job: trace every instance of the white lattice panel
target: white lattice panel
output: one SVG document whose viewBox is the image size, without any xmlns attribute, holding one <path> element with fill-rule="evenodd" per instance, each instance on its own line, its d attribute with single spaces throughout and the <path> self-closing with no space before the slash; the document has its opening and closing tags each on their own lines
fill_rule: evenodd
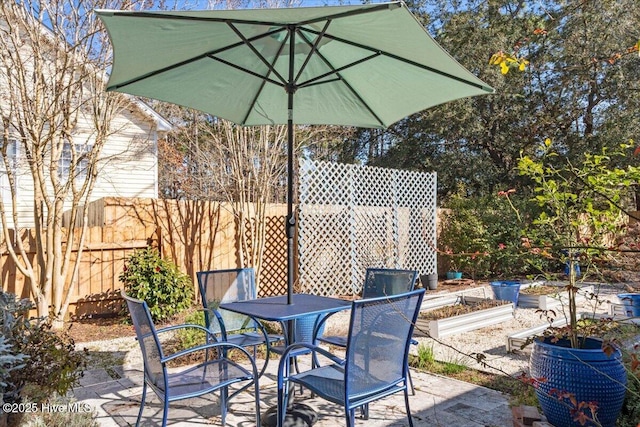
<svg viewBox="0 0 640 427">
<path fill-rule="evenodd" d="M 305 292 L 323 295 L 354 295 L 361 291 L 365 270 L 369 267 L 404 268 L 418 270 L 420 274 L 436 274 L 436 174 L 324 162 L 311 161 L 302 159 L 300 163 L 298 241 L 300 290 Z"/>
</svg>

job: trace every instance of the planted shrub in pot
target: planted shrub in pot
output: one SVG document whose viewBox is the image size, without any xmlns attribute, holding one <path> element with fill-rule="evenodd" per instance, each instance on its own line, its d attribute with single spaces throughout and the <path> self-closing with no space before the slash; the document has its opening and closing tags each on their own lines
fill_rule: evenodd
<svg viewBox="0 0 640 427">
<path fill-rule="evenodd" d="M 618 153 L 586 154 L 582 164 L 575 166 L 562 158 L 554 149 L 550 140 L 546 140 L 538 158 L 522 157 L 519 163 L 519 172 L 533 181 L 535 194 L 534 201 L 544 210 L 533 221 L 526 244 L 534 251 L 549 258 L 557 258 L 561 267 L 568 263 L 568 301 L 565 308 L 567 327 L 548 330 L 545 336 L 534 341 L 530 362 L 531 376 L 537 383 L 536 393 L 543 411 L 549 422 L 557 427 L 593 425 L 607 427 L 614 427 L 625 396 L 626 371 L 623 365 L 620 350 L 610 343 L 593 336 L 593 330 L 586 331 L 579 322 L 576 301 L 578 291 L 576 261 L 588 267 L 581 276 L 588 276 L 590 262 L 606 250 L 605 239 L 620 232 L 623 201 L 630 182 L 638 182 L 638 169 L 634 167 L 616 168 L 613 162 L 624 157 L 624 151 L 632 148 L 623 145 Z M 535 236 L 545 235 L 545 243 Z"/>
</svg>

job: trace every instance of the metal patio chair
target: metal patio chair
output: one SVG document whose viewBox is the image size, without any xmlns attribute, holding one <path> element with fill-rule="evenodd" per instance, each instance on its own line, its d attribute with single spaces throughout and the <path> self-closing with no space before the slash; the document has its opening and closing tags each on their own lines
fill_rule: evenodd
<svg viewBox="0 0 640 427">
<path fill-rule="evenodd" d="M 265 361 L 259 373 L 261 377 L 267 367 L 272 344 L 285 339 L 280 335 L 268 334 L 263 324 L 256 319 L 240 314 L 217 308 L 220 304 L 225 303 L 257 299 L 255 280 L 255 273 L 253 268 L 241 268 L 237 269 L 215 270 L 197 272 L 197 278 L 200 294 L 205 312 L 205 323 L 208 329 L 219 341 L 232 343 L 242 347 L 252 347 L 254 359 L 256 355 L 257 346 L 266 345 Z"/>
<path fill-rule="evenodd" d="M 368 268 L 366 271 L 362 294 L 362 298 L 364 299 L 395 295 L 408 292 L 413 290 L 418 276 L 418 272 L 414 270 L 375 268 Z M 345 348 L 347 345 L 347 337 L 338 335 L 322 335 L 323 326 L 327 319 L 319 323 L 315 333 L 316 339 L 314 343 L 318 341 L 339 347 Z M 412 378 L 409 373 L 410 388 L 413 395 L 415 393 Z M 417 344 L 417 341 L 412 340 L 412 344 Z"/>
<path fill-rule="evenodd" d="M 378 268 L 368 268 L 366 271 L 362 294 L 362 299 L 374 298 L 378 297 L 395 295 L 408 292 L 413 290 L 418 276 L 418 272 L 413 270 L 390 269 Z M 346 347 L 348 337 L 339 335 L 321 335 L 319 330 L 315 340 L 340 347 Z M 325 318 L 317 327 L 320 330 L 327 319 Z"/>
<path fill-rule="evenodd" d="M 278 372 L 278 427 L 283 425 L 289 398 L 289 383 L 298 384 L 308 389 L 314 394 L 328 401 L 344 406 L 346 425 L 352 427 L 355 422 L 355 410 L 377 400 L 398 392 L 403 392 L 409 426 L 413 426 L 409 405 L 408 386 L 408 366 L 407 362 L 411 338 L 425 290 L 421 289 L 403 294 L 353 301 L 345 359 L 336 357 L 326 349 L 311 344 L 297 343 L 287 347 L 280 362 Z M 331 363 L 292 375 L 289 368 L 289 359 L 299 348 L 306 348 L 329 359 Z"/>
<path fill-rule="evenodd" d="M 144 378 L 141 402 L 135 426 L 139 426 L 146 400 L 147 388 L 151 388 L 163 404 L 163 412 L 162 427 L 166 426 L 168 417 L 169 403 L 176 401 L 196 397 L 218 391 L 220 392 L 221 421 L 225 425 L 229 398 L 229 390 L 234 384 L 243 385 L 242 389 L 253 384 L 254 388 L 256 419 L 256 425 L 260 425 L 258 373 L 255 361 L 246 350 L 234 344 L 223 342 L 212 342 L 208 338 L 205 344 L 182 350 L 166 356 L 158 334 L 185 328 L 193 328 L 201 330 L 204 336 L 210 337 L 208 331 L 200 325 L 185 324 L 156 329 L 153 322 L 146 302 L 129 297 L 123 290 L 121 294 L 127 304 L 141 350 L 144 363 Z M 189 366 L 183 369 L 175 368 L 169 369 L 167 363 L 194 353 L 206 354 L 204 361 Z M 236 357 L 232 360 L 226 357 L 228 350 L 237 349 L 243 357 Z M 240 365 L 240 361 L 249 362 L 250 369 Z"/>
</svg>

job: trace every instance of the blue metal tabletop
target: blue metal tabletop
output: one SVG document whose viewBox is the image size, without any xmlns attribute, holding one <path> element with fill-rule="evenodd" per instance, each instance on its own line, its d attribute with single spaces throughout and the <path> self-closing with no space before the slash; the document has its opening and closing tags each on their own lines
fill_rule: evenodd
<svg viewBox="0 0 640 427">
<path fill-rule="evenodd" d="M 292 297 L 292 304 L 287 304 L 287 296 L 279 296 L 255 299 L 256 300 L 241 301 L 221 304 L 220 308 L 242 314 L 269 321 L 277 321 L 282 322 L 291 320 L 308 315 L 315 315 L 336 312 L 347 309 L 351 307 L 351 302 L 335 298 L 321 296 L 308 294 L 294 294 Z"/>
</svg>

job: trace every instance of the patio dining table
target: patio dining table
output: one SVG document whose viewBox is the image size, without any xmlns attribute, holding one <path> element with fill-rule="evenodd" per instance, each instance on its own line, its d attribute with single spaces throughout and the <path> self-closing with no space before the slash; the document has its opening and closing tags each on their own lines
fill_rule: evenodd
<svg viewBox="0 0 640 427">
<path fill-rule="evenodd" d="M 351 302 L 335 298 L 308 294 L 293 294 L 291 304 L 288 304 L 286 295 L 234 302 L 221 304 L 220 308 L 242 314 L 269 321 L 286 322 L 310 315 L 318 315 L 327 314 L 351 308 Z"/>
<path fill-rule="evenodd" d="M 351 308 L 352 302 L 335 298 L 308 294 L 292 294 L 290 304 L 286 295 L 220 304 L 220 308 L 267 321 L 276 321 L 281 323 L 287 332 L 288 342 L 293 342 L 295 335 L 293 334 L 295 321 L 303 317 L 314 316 L 318 318 L 323 315 L 341 311 Z M 314 411 L 307 406 L 299 403 L 291 403 L 285 424 L 296 425 L 296 418 L 308 421 L 309 413 Z M 276 426 L 277 408 L 270 408 L 262 417 L 262 426 Z"/>
</svg>

